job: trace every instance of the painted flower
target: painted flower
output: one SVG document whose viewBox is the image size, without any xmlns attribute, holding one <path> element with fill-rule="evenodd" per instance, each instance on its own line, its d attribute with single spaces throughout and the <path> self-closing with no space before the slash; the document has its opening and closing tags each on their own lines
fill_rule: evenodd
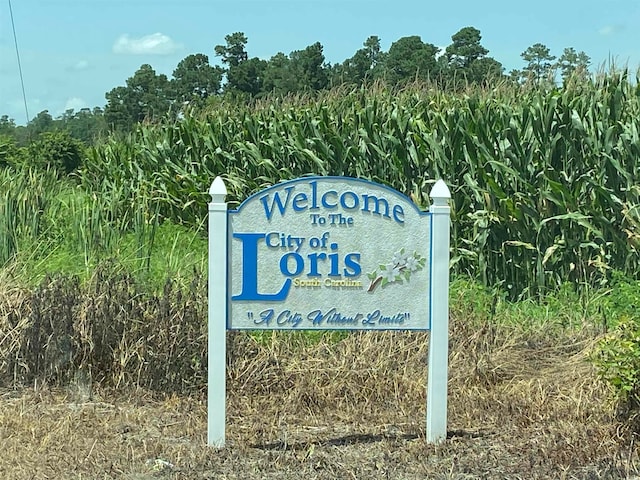
<svg viewBox="0 0 640 480">
<path fill-rule="evenodd" d="M 395 263 L 391 263 L 386 265 L 384 270 L 382 270 L 381 274 L 382 278 L 389 282 L 394 282 L 398 278 L 400 274 L 400 270 Z"/>
<path fill-rule="evenodd" d="M 403 281 L 409 281 L 412 273 L 422 269 L 426 263 L 426 259 L 414 251 L 413 254 L 406 254 L 403 247 L 399 252 L 394 253 L 390 263 L 380 265 L 378 269 L 374 270 L 367 275 L 370 280 L 370 284 L 366 292 L 373 292 L 379 287 L 383 288 L 390 283 L 403 283 Z"/>
<path fill-rule="evenodd" d="M 407 259 L 407 255 L 404 254 L 404 249 L 400 251 L 395 253 L 394 254 L 392 258 L 392 264 L 396 266 L 401 267 L 405 266 Z"/>
<path fill-rule="evenodd" d="M 409 256 L 406 260 L 405 266 L 407 270 L 411 271 L 412 272 L 416 271 L 420 267 L 419 260 L 414 256 Z"/>
</svg>

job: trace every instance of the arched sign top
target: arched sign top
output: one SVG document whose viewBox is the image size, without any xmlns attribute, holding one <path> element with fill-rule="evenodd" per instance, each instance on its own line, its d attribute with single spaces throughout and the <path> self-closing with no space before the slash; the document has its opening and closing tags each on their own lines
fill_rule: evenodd
<svg viewBox="0 0 640 480">
<path fill-rule="evenodd" d="M 429 213 L 421 210 L 410 197 L 386 185 L 361 178 L 332 176 L 307 176 L 274 184 L 249 196 L 234 210 L 230 210 L 230 213 L 239 213 L 248 206 L 260 202 L 265 209 L 265 197 L 269 220 L 272 213 L 277 213 L 282 210 L 286 212 L 290 208 L 294 211 L 300 211 L 305 208 L 313 211 L 327 206 L 339 208 L 341 200 L 350 208 L 370 212 L 381 211 L 384 206 L 380 198 L 375 196 L 373 192 L 384 193 L 386 202 L 393 198 L 396 205 L 402 205 L 406 208 L 411 208 L 419 215 L 425 215 Z M 351 194 L 343 195 L 351 191 L 342 191 L 343 197 L 334 198 L 333 194 L 324 193 L 325 197 L 319 196 L 317 186 L 318 182 L 339 184 L 343 186 L 352 185 L 360 190 L 369 190 L 369 193 L 363 193 L 356 199 Z M 382 213 L 391 217 L 393 213 L 393 205 L 389 205 L 390 211 Z M 282 191 L 283 195 L 278 195 L 277 199 L 268 197 Z M 306 191 L 297 188 L 299 186 L 306 187 Z M 294 208 L 293 200 L 297 200 Z M 269 200 L 275 202 L 270 205 Z"/>
</svg>

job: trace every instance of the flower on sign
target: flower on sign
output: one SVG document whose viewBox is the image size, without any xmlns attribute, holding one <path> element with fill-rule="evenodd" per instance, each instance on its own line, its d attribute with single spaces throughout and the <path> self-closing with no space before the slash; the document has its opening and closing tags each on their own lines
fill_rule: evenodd
<svg viewBox="0 0 640 480">
<path fill-rule="evenodd" d="M 371 282 L 367 291 L 372 292 L 379 286 L 384 287 L 390 283 L 402 283 L 404 279 L 408 282 L 412 273 L 422 269 L 426 263 L 426 259 L 414 251 L 414 254 L 406 254 L 404 248 L 394 254 L 390 263 L 378 265 L 380 267 L 367 275 Z"/>
<path fill-rule="evenodd" d="M 403 250 L 399 251 L 401 252 L 397 252 L 393 255 L 391 264 L 399 266 L 400 267 L 404 266 L 406 264 L 407 258 L 403 252 Z"/>
<path fill-rule="evenodd" d="M 383 277 L 383 281 L 392 282 L 396 280 L 400 275 L 400 269 L 397 263 L 391 263 L 381 267 L 381 276 Z"/>
<path fill-rule="evenodd" d="M 405 265 L 407 269 L 411 272 L 413 272 L 421 268 L 418 258 L 414 256 L 409 256 L 406 260 Z"/>
</svg>

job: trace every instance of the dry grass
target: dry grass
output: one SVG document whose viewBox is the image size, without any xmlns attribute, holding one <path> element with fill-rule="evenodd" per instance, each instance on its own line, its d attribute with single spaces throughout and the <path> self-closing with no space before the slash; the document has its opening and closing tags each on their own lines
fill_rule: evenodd
<svg viewBox="0 0 640 480">
<path fill-rule="evenodd" d="M 48 277 L 34 291 L 0 288 L 0 385 L 9 383 L 32 384 L 42 382 L 52 385 L 65 385 L 80 375 L 100 384 L 112 387 L 137 386 L 165 392 L 191 392 L 200 389 L 206 376 L 203 359 L 206 355 L 206 287 L 201 277 L 196 277 L 186 291 L 167 281 L 163 291 L 157 295 L 146 294 L 131 276 L 107 264 L 98 269 L 87 285 L 80 285 L 76 278 L 61 276 Z"/>
<path fill-rule="evenodd" d="M 177 292 L 168 287 L 158 297 L 143 296 L 129 279 L 103 277 L 83 287 L 57 278 L 47 281 L 35 293 L 5 287 L 0 292 L 0 478 L 23 479 L 279 478 L 283 479 L 318 478 L 464 479 L 469 478 L 631 478 L 639 473 L 634 433 L 616 421 L 606 388 L 597 379 L 587 358 L 596 336 L 588 330 L 528 329 L 505 325 L 469 311 L 469 304 L 452 302 L 448 441 L 436 446 L 427 444 L 424 439 L 428 333 L 357 332 L 339 340 L 329 334 L 315 339 L 307 335 L 280 332 L 256 338 L 239 332 L 228 333 L 228 446 L 220 451 L 206 446 L 205 358 L 202 286 L 194 286 L 190 292 Z"/>
<path fill-rule="evenodd" d="M 335 343 L 305 344 L 298 335 L 275 335 L 270 342 L 257 341 L 242 333 L 229 333 L 228 446 L 220 451 L 206 446 L 206 405 L 201 395 L 163 395 L 139 389 L 87 391 L 72 382 L 69 387 L 6 390 L 2 396 L 0 478 L 125 478 L 129 479 L 254 478 L 445 478 L 627 478 L 637 473 L 637 457 L 634 446 L 611 416 L 605 388 L 598 383 L 585 357 L 591 342 L 587 334 L 556 339 L 520 338 L 512 331 L 467 325 L 453 317 L 448 441 L 439 446 L 427 445 L 424 439 L 427 334 L 360 333 Z"/>
</svg>

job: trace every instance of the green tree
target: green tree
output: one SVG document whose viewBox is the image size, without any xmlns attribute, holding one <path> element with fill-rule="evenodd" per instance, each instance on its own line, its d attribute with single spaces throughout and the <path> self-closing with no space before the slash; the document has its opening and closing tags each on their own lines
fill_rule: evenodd
<svg viewBox="0 0 640 480">
<path fill-rule="evenodd" d="M 53 131 L 55 128 L 53 117 L 49 114 L 48 110 L 43 110 L 36 115 L 28 124 L 27 127 L 29 135 L 33 138 L 44 132 Z"/>
<path fill-rule="evenodd" d="M 118 130 L 129 130 L 137 123 L 145 120 L 156 121 L 168 115 L 170 111 L 173 101 L 170 82 L 164 74 L 157 75 L 154 69 L 149 64 L 143 64 L 126 82 L 126 86 L 120 86 L 116 87 L 106 94 L 107 104 L 105 108 L 104 115 L 107 124 L 110 128 Z"/>
<path fill-rule="evenodd" d="M 255 96 L 263 91 L 263 80 L 264 72 L 267 65 L 267 61 L 254 57 L 243 62 L 236 67 L 230 68 L 227 74 L 227 85 L 224 91 L 241 92 L 250 96 Z"/>
<path fill-rule="evenodd" d="M 572 78 L 579 80 L 586 80 L 588 77 L 588 70 L 590 63 L 590 57 L 583 51 L 578 52 L 572 47 L 564 49 L 563 54 L 558 58 L 557 66 L 560 70 L 564 84 Z"/>
<path fill-rule="evenodd" d="M 77 112 L 72 109 L 65 111 L 55 122 L 60 125 L 60 129 L 67 131 L 72 137 L 81 141 L 86 145 L 92 145 L 107 129 L 103 111 L 100 107 L 96 107 L 92 110 L 88 108 L 83 108 Z"/>
<path fill-rule="evenodd" d="M 480 44 L 481 38 L 481 32 L 477 29 L 473 27 L 464 27 L 452 36 L 452 44 L 447 47 L 444 54 L 448 61 L 449 66 L 453 68 L 465 69 L 469 68 L 472 63 L 477 60 L 484 57 L 489 51 Z"/>
<path fill-rule="evenodd" d="M 291 66 L 298 80 L 298 90 L 309 90 L 318 91 L 324 89 L 328 84 L 328 73 L 323 52 L 323 47 L 319 41 L 301 50 L 291 52 L 290 56 Z"/>
<path fill-rule="evenodd" d="M 203 54 L 192 54 L 180 61 L 173 73 L 173 79 L 171 80 L 172 92 L 176 101 L 181 105 L 191 104 L 190 105 L 202 106 L 207 97 L 220 93 L 222 77 L 224 72 L 223 69 L 217 66 L 211 66 L 207 55 Z"/>
<path fill-rule="evenodd" d="M 329 82 L 329 68 L 326 64 L 322 45 L 317 42 L 301 50 L 293 51 L 287 56 L 281 52 L 272 57 L 267 63 L 263 72 L 263 92 L 268 93 L 283 94 L 307 91 L 317 91 L 326 88 Z"/>
<path fill-rule="evenodd" d="M 8 115 L 2 115 L 0 118 L 0 135 L 13 136 L 15 132 L 16 126 L 14 119 L 8 117 Z"/>
<path fill-rule="evenodd" d="M 473 82 L 480 83 L 490 83 L 490 82 L 503 77 L 504 68 L 500 62 L 491 57 L 485 57 L 475 60 L 471 65 L 469 71 L 469 77 Z"/>
<path fill-rule="evenodd" d="M 370 36 L 364 43 L 362 48 L 356 51 L 352 57 L 337 65 L 333 69 L 331 75 L 333 84 L 337 84 L 346 83 L 359 85 L 380 76 L 380 66 L 384 60 L 384 53 L 381 49 L 379 36 Z"/>
<path fill-rule="evenodd" d="M 464 27 L 452 36 L 452 44 L 447 47 L 442 58 L 446 63 L 442 73 L 449 81 L 461 81 L 473 83 L 481 83 L 502 75 L 502 65 L 496 60 L 487 56 L 489 51 L 481 45 L 481 31 L 473 27 Z"/>
<path fill-rule="evenodd" d="M 221 61 L 227 66 L 225 92 L 248 94 L 250 96 L 256 96 L 263 90 L 263 77 L 267 64 L 267 62 L 256 57 L 249 58 L 245 48 L 248 40 L 245 34 L 241 32 L 225 35 L 226 45 L 217 45 L 214 49 L 217 56 L 221 57 Z"/>
<path fill-rule="evenodd" d="M 263 91 L 267 93 L 272 93 L 278 95 L 284 95 L 291 92 L 297 91 L 298 87 L 298 81 L 292 67 L 292 63 L 289 57 L 280 51 L 268 61 L 263 74 Z"/>
<path fill-rule="evenodd" d="M 216 55 L 221 57 L 221 61 L 230 67 L 235 67 L 248 59 L 248 55 L 246 51 L 246 46 L 248 39 L 243 32 L 237 32 L 226 36 L 225 37 L 226 45 L 217 45 L 214 49 Z"/>
<path fill-rule="evenodd" d="M 8 117 L 8 115 L 2 115 L 0 118 L 0 168 L 6 167 L 12 163 L 12 160 L 17 150 L 15 135 L 16 126 L 14 120 Z"/>
<path fill-rule="evenodd" d="M 525 81 L 540 84 L 545 81 L 549 82 L 553 80 L 553 73 L 555 56 L 551 55 L 548 47 L 540 43 L 536 43 L 525 50 L 521 55 L 523 59 L 527 64 L 522 71 Z"/>
<path fill-rule="evenodd" d="M 439 50 L 435 45 L 428 43 L 423 43 L 419 36 L 409 36 L 401 38 L 392 44 L 384 61 L 384 76 L 389 83 L 396 84 L 420 79 L 424 80 L 433 79 L 438 75 L 438 65 L 436 59 L 436 55 Z"/>
</svg>

